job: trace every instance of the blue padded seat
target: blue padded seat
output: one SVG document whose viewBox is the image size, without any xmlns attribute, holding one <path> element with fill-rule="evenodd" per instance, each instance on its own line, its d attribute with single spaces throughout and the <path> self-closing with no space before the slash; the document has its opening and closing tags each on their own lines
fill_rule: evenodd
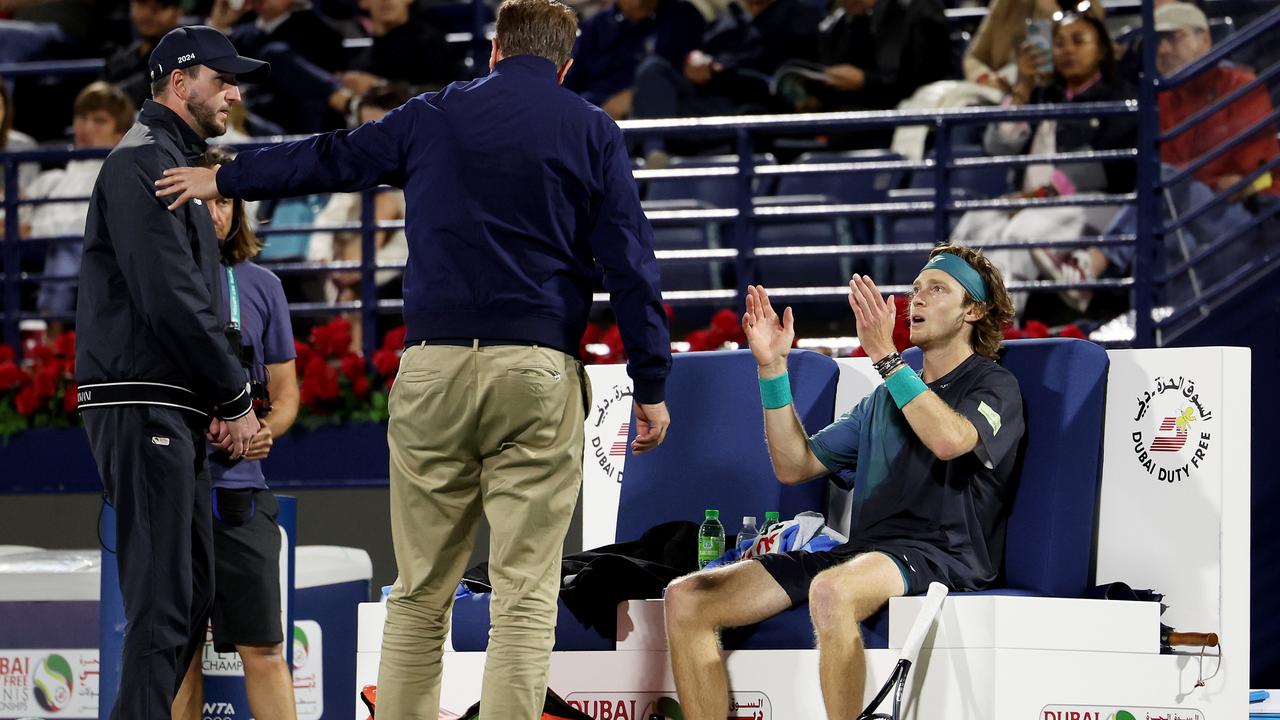
<svg viewBox="0 0 1280 720">
<path fill-rule="evenodd" d="M 1016 492 L 1007 528 L 1003 581 L 978 595 L 1024 595 L 1073 598 L 1084 597 L 1092 582 L 1093 537 L 1101 473 L 1103 420 L 1109 359 L 1104 348 L 1083 340 L 1055 338 L 1007 341 L 1001 362 L 1020 382 L 1026 427 L 1021 465 L 1015 470 Z M 729 631 L 724 638 L 728 649 L 812 648 L 813 632 L 806 607 L 800 607 L 748 629 Z M 888 612 L 883 610 L 862 623 L 866 647 L 887 647 Z M 908 363 L 919 369 L 923 357 L 915 347 L 903 354 Z"/>
<path fill-rule="evenodd" d="M 737 531 L 737 521 L 746 515 L 762 516 L 766 510 L 778 510 L 785 518 L 806 510 L 823 510 L 825 487 L 821 482 L 789 487 L 776 482 L 763 441 L 763 415 L 757 390 L 757 365 L 749 350 L 677 354 L 674 358 L 665 398 L 677 426 L 658 451 L 626 458 L 615 538 L 620 542 L 638 539 L 648 528 L 672 520 L 702 521 L 705 508 L 718 508 L 730 534 Z M 795 403 L 808 433 L 825 427 L 833 418 L 838 367 L 831 358 L 811 351 L 795 350 L 789 356 L 788 365 Z M 489 632 L 489 593 L 464 598 L 455 603 L 451 636 L 455 651 L 483 651 Z M 612 650 L 615 644 L 580 624 L 560 601 L 555 650 Z"/>
<path fill-rule="evenodd" d="M 749 350 L 676 354 L 667 384 L 666 399 L 674 425 L 660 450 L 627 458 L 621 488 L 615 538 L 620 542 L 637 539 L 650 527 L 673 520 L 701 522 L 705 508 L 717 508 L 729 534 L 735 532 L 742 517 L 776 509 L 784 517 L 824 507 L 825 485 L 820 482 L 785 487 L 775 479 L 763 438 L 763 417 L 757 385 L 757 365 Z M 797 350 L 789 355 L 788 366 L 796 408 L 807 432 L 813 433 L 830 423 L 833 416 L 838 367 L 832 359 L 816 352 Z"/>
<path fill-rule="evenodd" d="M 925 214 L 915 213 L 886 213 L 877 217 L 877 243 L 886 246 L 898 244 L 927 244 L 936 245 L 946 241 L 962 213 L 951 212 L 945 235 L 940 236 L 935 232 L 934 215 L 930 212 Z M 878 259 L 872 277 L 879 283 L 889 285 L 910 285 L 927 261 L 929 250 L 918 252 L 889 254 Z M 935 199 L 934 189 L 913 189 L 892 190 L 889 195 L 889 202 L 933 203 Z M 952 189 L 951 196 L 953 200 L 975 199 L 972 194 L 962 189 Z"/>
<path fill-rule="evenodd" d="M 1010 191 L 1009 168 L 995 166 L 953 168 L 949 175 L 951 189 L 962 189 L 977 197 L 990 198 L 1003 196 Z M 934 170 L 920 170 L 913 173 L 910 180 L 910 187 L 916 189 L 934 189 Z M 957 159 L 986 157 L 987 154 L 981 145 L 958 145 L 952 147 L 952 157 Z M 932 150 L 926 155 L 930 159 L 936 158 Z"/>
<path fill-rule="evenodd" d="M 698 200 L 711 206 L 726 208 L 736 207 L 739 201 L 737 179 L 733 174 L 698 178 L 645 179 L 645 200 Z M 710 156 L 672 157 L 668 169 L 677 170 L 724 168 L 736 168 L 738 155 L 714 155 Z M 753 193 L 769 192 L 773 183 L 771 177 L 757 177 L 753 185 Z M 755 154 L 753 161 L 755 165 L 774 165 L 778 163 L 772 154 Z"/>
</svg>

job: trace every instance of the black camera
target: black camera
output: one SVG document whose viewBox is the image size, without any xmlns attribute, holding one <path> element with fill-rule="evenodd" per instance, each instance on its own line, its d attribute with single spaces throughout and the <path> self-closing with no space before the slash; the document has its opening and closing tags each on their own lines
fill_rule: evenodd
<svg viewBox="0 0 1280 720">
<path fill-rule="evenodd" d="M 262 380 L 257 379 L 254 372 L 258 365 L 256 361 L 254 346 L 243 343 L 242 335 L 237 325 L 229 323 L 224 330 L 229 344 L 250 379 L 249 388 L 254 412 L 258 418 L 266 417 L 272 410 L 268 384 L 269 380 L 267 367 L 262 366 Z"/>
</svg>

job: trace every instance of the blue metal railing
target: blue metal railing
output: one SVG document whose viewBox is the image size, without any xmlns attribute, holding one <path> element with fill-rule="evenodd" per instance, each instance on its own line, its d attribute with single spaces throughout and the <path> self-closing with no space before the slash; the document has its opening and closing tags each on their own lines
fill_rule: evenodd
<svg viewBox="0 0 1280 720">
<path fill-rule="evenodd" d="M 738 289 L 668 292 L 667 300 L 676 303 L 717 301 L 738 302 L 757 275 L 757 260 L 797 254 L 851 256 L 928 251 L 916 245 L 839 245 L 797 248 L 756 248 L 755 231 L 760 224 L 843 217 L 869 217 L 885 213 L 933 215 L 936 238 L 946 238 L 950 213 L 974 209 L 1131 203 L 1135 193 L 1032 199 L 953 200 L 948 181 L 953 170 L 980 167 L 1011 167 L 1049 160 L 1063 163 L 1134 159 L 1132 150 L 961 159 L 949 162 L 950 129 L 958 125 L 1058 117 L 1133 115 L 1138 108 L 1131 102 L 1013 108 L 968 108 L 928 113 L 867 112 L 623 122 L 623 132 L 630 138 L 657 135 L 688 138 L 731 137 L 738 151 L 735 166 L 636 172 L 640 180 L 680 177 L 731 177 L 737 190 L 735 207 L 688 210 L 658 210 L 647 213 L 654 225 L 677 225 L 701 222 L 729 223 L 734 229 L 734 247 L 681 254 L 659 250 L 661 261 L 732 260 L 736 265 Z M 801 131 L 851 131 L 916 123 L 934 127 L 937 151 L 933 160 L 779 166 L 757 165 L 753 159 L 757 137 Z M 852 172 L 931 170 L 936 183 L 933 201 L 781 206 L 757 206 L 752 199 L 756 178 L 819 173 Z M 374 223 L 372 191 L 365 191 L 361 221 L 330 226 L 264 227 L 259 231 L 264 235 L 304 232 L 361 231 L 362 263 L 263 263 L 281 273 L 360 270 L 360 301 L 343 303 L 290 303 L 291 313 L 360 312 L 366 355 L 370 356 L 377 340 L 374 330 L 378 313 L 399 311 L 400 301 L 376 299 L 376 271 L 403 268 L 403 264 L 376 263 L 376 231 L 402 229 L 403 223 Z M 72 281 L 71 277 L 20 273 L 21 243 L 43 243 L 76 239 L 63 237 L 4 242 L 5 341 L 17 347 L 19 320 L 44 316 L 39 313 L 17 311 L 20 283 L 37 281 Z M 103 150 L 42 149 L 1 154 L 7 172 L 15 173 L 20 163 L 103 156 Z M 20 201 L 10 194 L 5 199 L 6 238 L 18 238 L 18 206 L 46 201 Z M 778 297 L 818 297 L 843 293 L 839 288 L 775 288 Z M 1082 238 L 1073 242 L 1044 243 L 1056 247 L 1135 243 L 1134 238 Z M 1010 283 L 1014 290 L 1046 291 L 1065 288 L 1059 283 Z M 1084 285 L 1093 288 L 1129 288 L 1129 280 L 1102 280 Z M 241 145 L 242 150 L 270 145 L 287 138 L 268 138 Z M 983 247 L 1009 247 L 993 241 Z M 906 289 L 889 285 L 887 291 L 900 292 Z"/>
<path fill-rule="evenodd" d="M 1156 194 L 1190 180 L 1196 172 L 1262 133 L 1275 133 L 1280 111 L 1275 110 L 1197 158 L 1168 178 L 1160 178 L 1158 144 L 1169 142 L 1203 124 L 1252 92 L 1266 92 L 1268 82 L 1280 74 L 1280 62 L 1273 63 L 1249 82 L 1210 103 L 1161 134 L 1154 101 L 1156 92 L 1174 90 L 1213 70 L 1238 51 L 1272 37 L 1280 22 L 1279 4 L 1193 62 L 1163 79 L 1154 72 L 1155 34 L 1147 31 L 1143 44 L 1145 73 L 1138 100 L 1143 107 L 1139 153 L 1139 186 L 1152 183 L 1158 192 L 1151 195 L 1149 208 L 1139 201 L 1139 236 L 1150 237 L 1150 245 L 1143 245 L 1151 262 L 1135 263 L 1135 275 L 1142 274 L 1144 282 L 1164 285 L 1185 273 L 1192 273 L 1218 251 L 1251 235 L 1276 216 L 1280 208 L 1274 204 L 1262 207 L 1250 222 L 1216 238 L 1169 268 L 1163 256 L 1164 236 L 1183 231 L 1192 223 L 1234 199 L 1265 174 L 1280 166 L 1280 158 L 1272 158 L 1225 189 L 1213 188 L 1216 194 L 1204 203 L 1185 210 L 1166 224 L 1153 213 Z M 1151 317 L 1148 293 L 1135 295 L 1137 335 L 1151 345 L 1162 344 L 1162 335 L 1196 312 L 1204 313 L 1203 298 L 1214 298 L 1262 269 L 1274 266 L 1278 259 L 1269 253 L 1253 258 L 1208 288 L 1200 288 L 1195 299 L 1155 322 Z M 1154 28 L 1152 8 L 1144 3 L 1144 28 Z M 1151 140 L 1149 156 L 1143 153 Z M 1137 302 L 1140 295 L 1145 303 L 1140 307 Z"/>
<path fill-rule="evenodd" d="M 1200 264 L 1217 250 L 1251 232 L 1278 213 L 1272 206 L 1248 225 L 1201 248 L 1166 269 L 1160 239 L 1183 228 L 1280 164 L 1280 158 L 1272 160 L 1204 204 L 1165 224 L 1156 213 L 1159 192 L 1272 126 L 1280 115 L 1273 112 L 1166 181 L 1161 182 L 1158 147 L 1276 77 L 1280 63 L 1261 72 L 1257 81 L 1229 94 L 1162 135 L 1156 115 L 1155 92 L 1180 85 L 1280 24 L 1279 6 L 1216 48 L 1209 56 L 1166 79 L 1158 80 L 1154 71 L 1155 39 L 1149 32 L 1143 46 L 1144 78 L 1137 101 L 995 108 L 967 108 L 928 112 L 861 112 L 631 121 L 619 123 L 629 140 L 648 137 L 719 140 L 732 143 L 737 157 L 724 167 L 637 170 L 637 180 L 724 177 L 734 184 L 736 199 L 732 207 L 649 211 L 654 225 L 724 224 L 733 228 L 733 247 L 658 251 L 661 262 L 734 262 L 738 287 L 668 293 L 671 302 L 741 301 L 746 287 L 758 277 L 759 261 L 794 255 L 849 257 L 926 253 L 931 246 L 926 243 L 758 247 L 754 237 L 758 226 L 779 222 L 884 215 L 930 215 L 936 239 L 948 237 L 952 213 L 979 209 L 1138 204 L 1136 233 L 1106 238 L 1088 237 L 1030 243 L 974 242 L 983 248 L 1031 247 L 1072 248 L 1122 244 L 1136 248 L 1132 277 L 1073 284 L 1042 282 L 1009 283 L 1010 290 L 1045 291 L 1072 288 L 1129 289 L 1136 314 L 1135 346 L 1155 345 L 1157 331 L 1187 316 L 1186 307 L 1157 323 L 1152 320 L 1153 291 Z M 954 158 L 951 130 L 959 126 L 1014 120 L 1137 116 L 1139 139 L 1134 149 L 993 157 Z M 1053 198 L 999 198 L 978 200 L 953 197 L 951 189 L 955 171 L 1050 162 L 1059 164 L 1128 160 L 1137 163 L 1138 183 L 1134 193 L 1081 195 Z M 933 130 L 935 157 L 919 161 L 860 161 L 783 165 L 758 164 L 754 158 L 762 137 L 810 132 L 852 132 L 905 125 L 926 125 Z M 933 180 L 932 200 L 773 206 L 756 204 L 753 195 L 757 180 L 796 174 L 931 171 Z M 359 270 L 360 301 L 340 303 L 292 303 L 295 314 L 359 312 L 367 356 L 374 347 L 377 314 L 400 310 L 400 301 L 376 299 L 376 272 L 402 269 L 404 264 L 376 262 L 376 232 L 403 228 L 403 223 L 374 223 L 374 190 L 364 192 L 360 222 L 321 227 L 263 227 L 260 234 L 359 231 L 363 262 L 280 262 L 267 265 L 279 273 L 308 273 Z M 20 200 L 9 192 L 4 203 L 3 281 L 4 341 L 17 347 L 19 320 L 44 316 L 19 310 L 20 285 L 25 282 L 67 282 L 72 277 L 21 272 L 22 243 L 75 241 L 75 236 L 18 239 L 18 206 L 47 202 Z M 103 150 L 43 149 L 0 154 L 8 187 L 16 187 L 19 164 L 103 156 Z M 779 297 L 820 297 L 844 293 L 841 288 L 776 288 Z M 245 149 L 275 144 L 288 138 L 262 138 L 238 147 Z M 1143 7 L 1144 27 L 1153 28 L 1150 5 Z"/>
</svg>

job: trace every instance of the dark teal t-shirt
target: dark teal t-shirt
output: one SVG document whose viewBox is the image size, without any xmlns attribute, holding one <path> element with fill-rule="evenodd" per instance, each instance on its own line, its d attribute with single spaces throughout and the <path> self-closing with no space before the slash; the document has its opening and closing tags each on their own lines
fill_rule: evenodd
<svg viewBox="0 0 1280 720">
<path fill-rule="evenodd" d="M 928 388 L 974 425 L 980 439 L 975 450 L 951 461 L 941 461 L 919 439 L 883 384 L 837 421 L 809 438 L 810 448 L 841 485 L 853 492 L 849 539 L 868 546 L 907 545 L 926 551 L 956 579 L 956 589 L 974 589 L 994 583 L 1002 564 L 1007 513 L 1013 496 L 1012 478 L 1024 429 L 1022 401 L 1016 378 L 998 364 L 975 353 Z"/>
</svg>

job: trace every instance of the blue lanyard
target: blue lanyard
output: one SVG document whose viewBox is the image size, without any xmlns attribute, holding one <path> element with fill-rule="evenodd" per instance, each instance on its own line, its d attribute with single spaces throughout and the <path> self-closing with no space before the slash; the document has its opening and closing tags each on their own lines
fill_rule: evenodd
<svg viewBox="0 0 1280 720">
<path fill-rule="evenodd" d="M 240 325 L 240 305 L 238 295 L 238 290 L 236 276 L 231 266 L 224 266 L 228 281 L 229 294 L 230 324 L 233 329 L 239 329 Z"/>
</svg>

